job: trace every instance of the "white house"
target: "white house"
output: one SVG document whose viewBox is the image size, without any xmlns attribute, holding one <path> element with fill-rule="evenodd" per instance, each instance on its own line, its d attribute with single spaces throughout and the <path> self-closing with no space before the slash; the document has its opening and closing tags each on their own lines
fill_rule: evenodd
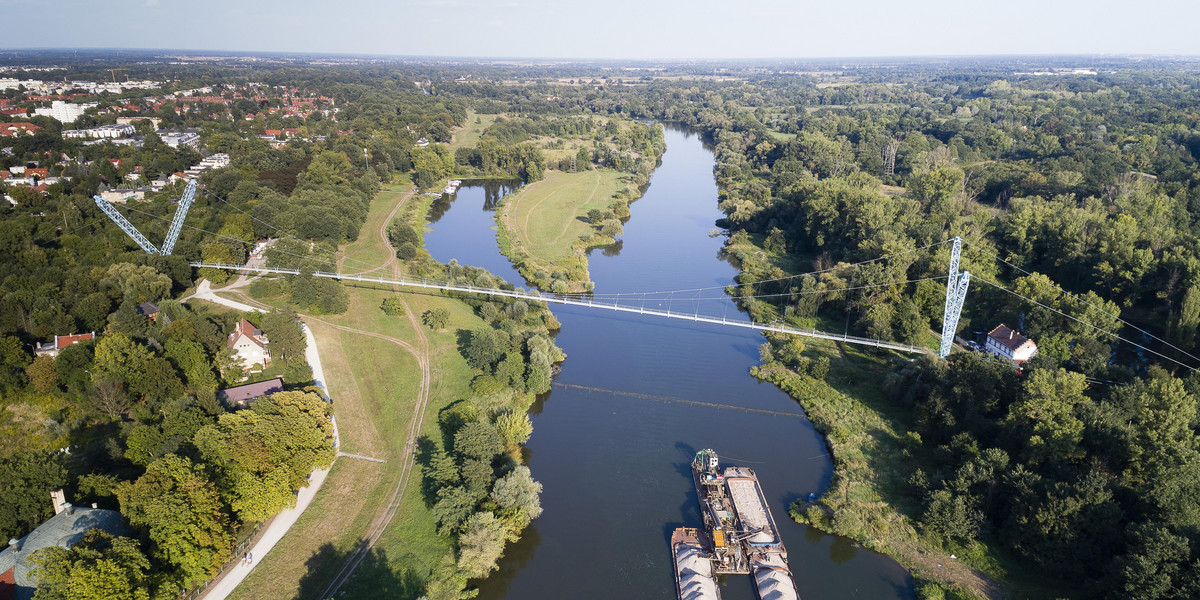
<svg viewBox="0 0 1200 600">
<path fill-rule="evenodd" d="M 1021 334 L 1003 324 L 1001 324 L 988 333 L 985 349 L 987 353 L 992 354 L 1006 358 L 1016 363 L 1022 363 L 1027 361 L 1037 354 L 1037 348 L 1034 342 Z"/>
<path fill-rule="evenodd" d="M 264 333 L 243 318 L 235 327 L 228 340 L 228 347 L 233 349 L 236 356 L 240 358 L 244 366 L 253 369 L 256 365 L 260 368 L 265 368 L 270 362 L 269 340 Z"/>
</svg>

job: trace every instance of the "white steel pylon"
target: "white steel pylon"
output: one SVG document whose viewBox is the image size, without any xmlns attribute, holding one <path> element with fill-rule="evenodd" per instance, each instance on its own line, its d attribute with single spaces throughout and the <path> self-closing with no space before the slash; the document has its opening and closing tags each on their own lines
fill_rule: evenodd
<svg viewBox="0 0 1200 600">
<path fill-rule="evenodd" d="M 954 339 L 970 279 L 969 272 L 958 273 L 961 253 L 961 238 L 955 237 L 953 241 L 947 284 L 943 323 L 939 356 L 944 358 L 949 355 Z"/>
<path fill-rule="evenodd" d="M 161 249 L 157 248 L 118 211 L 111 204 L 98 195 L 94 196 L 95 203 L 101 210 L 147 253 L 153 255 L 170 255 L 178 239 L 185 218 L 194 199 L 196 190 L 196 180 L 191 180 L 187 185 L 177 208 L 168 233 Z"/>
</svg>

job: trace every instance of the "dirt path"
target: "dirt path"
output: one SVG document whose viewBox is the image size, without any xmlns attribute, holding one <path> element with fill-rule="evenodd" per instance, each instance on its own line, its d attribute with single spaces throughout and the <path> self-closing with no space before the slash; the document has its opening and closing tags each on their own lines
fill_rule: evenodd
<svg viewBox="0 0 1200 600">
<path fill-rule="evenodd" d="M 348 580 L 382 535 L 395 516 L 409 484 L 415 463 L 415 453 L 416 443 L 422 429 L 431 388 L 430 349 L 428 339 L 416 317 L 407 302 L 401 297 L 401 301 L 418 340 L 417 346 L 397 338 L 377 333 L 334 324 L 315 318 L 311 319 L 339 330 L 379 338 L 399 345 L 416 357 L 421 373 L 421 381 L 419 393 L 401 459 L 402 471 L 383 514 L 377 516 L 368 529 L 366 538 L 350 556 L 320 597 L 333 597 Z M 387 227 L 399 210 L 413 194 L 409 193 L 403 196 L 384 221 L 379 230 L 380 239 L 390 254 L 388 261 L 376 269 L 390 267 L 394 275 L 400 275 L 400 264 L 396 262 L 395 251 L 387 236 Z"/>
</svg>

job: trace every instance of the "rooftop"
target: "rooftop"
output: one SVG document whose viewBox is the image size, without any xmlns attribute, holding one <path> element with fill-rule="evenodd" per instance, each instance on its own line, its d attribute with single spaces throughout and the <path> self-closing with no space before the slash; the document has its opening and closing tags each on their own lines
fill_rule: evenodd
<svg viewBox="0 0 1200 600">
<path fill-rule="evenodd" d="M 218 398 L 230 405 L 245 406 L 250 400 L 267 395 L 283 391 L 283 383 L 280 376 L 270 380 L 228 388 L 218 392 Z"/>
<path fill-rule="evenodd" d="M 25 562 L 28 557 L 39 549 L 54 546 L 69 547 L 83 538 L 84 533 L 93 528 L 98 528 L 115 535 L 128 535 L 128 530 L 120 513 L 112 510 L 89 508 L 75 508 L 62 511 L 49 519 L 19 541 L 19 550 L 9 547 L 0 552 L 0 574 L 6 573 L 12 568 L 16 590 L 15 599 L 20 600 L 27 600 L 33 597 L 34 587 L 29 576 L 30 567 Z"/>
<path fill-rule="evenodd" d="M 1010 328 L 1004 324 L 1001 324 L 988 333 L 988 337 L 997 343 L 1014 351 L 1027 343 L 1033 343 L 1028 338 Z"/>
</svg>

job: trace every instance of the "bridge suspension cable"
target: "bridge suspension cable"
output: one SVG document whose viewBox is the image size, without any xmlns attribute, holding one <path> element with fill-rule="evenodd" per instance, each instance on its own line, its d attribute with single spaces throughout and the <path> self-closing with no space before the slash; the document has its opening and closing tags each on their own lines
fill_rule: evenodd
<svg viewBox="0 0 1200 600">
<path fill-rule="evenodd" d="M 1097 310 L 1148 337 L 1155 340 L 1188 357 L 1200 363 L 1200 357 L 1195 356 L 1162 338 L 1155 335 L 1122 318 L 1117 314 L 1110 312 L 1104 307 L 1089 301 L 1081 294 L 1075 294 L 1067 291 L 1048 277 L 1046 278 L 1060 293 Z M 1028 276 L 1033 276 L 1035 274 L 1003 258 L 997 253 L 979 245 L 965 242 L 975 250 L 992 258 Z"/>
<path fill-rule="evenodd" d="M 978 276 L 974 276 L 975 279 L 1045 309 L 1067 318 L 1126 343 L 1179 365 L 1192 371 L 1197 371 L 1197 368 L 1186 364 L 1176 359 L 1156 351 L 1136 342 L 1125 338 L 1114 332 L 1105 329 L 1073 316 L 993 282 Z"/>
</svg>

